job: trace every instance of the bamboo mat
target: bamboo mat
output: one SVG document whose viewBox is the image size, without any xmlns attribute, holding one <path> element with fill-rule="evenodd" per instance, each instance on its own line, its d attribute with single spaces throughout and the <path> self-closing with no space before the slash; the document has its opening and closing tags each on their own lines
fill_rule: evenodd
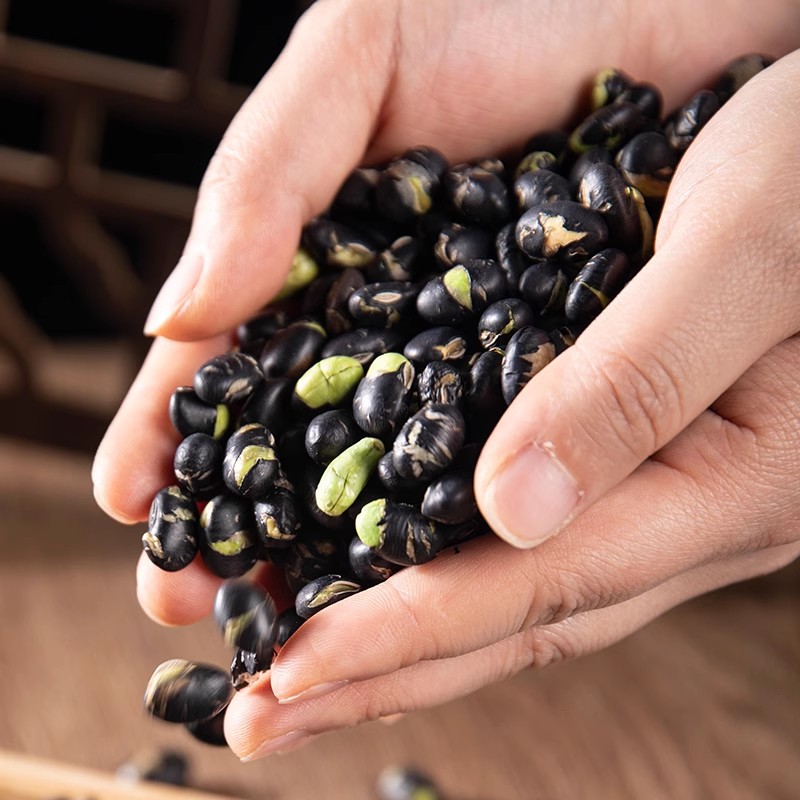
<svg viewBox="0 0 800 800">
<path fill-rule="evenodd" d="M 182 750 L 191 761 L 192 787 L 219 794 L 268 800 L 372 798 L 376 774 L 389 763 L 414 764 L 434 777 L 450 800 L 572 800 L 576 798 L 636 800 L 795 800 L 800 794 L 800 579 L 796 565 L 775 576 L 719 592 L 677 609 L 628 640 L 600 654 L 540 672 L 530 671 L 447 706 L 407 717 L 391 727 L 377 723 L 321 737 L 304 749 L 243 766 L 229 753 L 200 746 L 181 731 L 142 716 L 141 693 L 153 666 L 176 655 L 224 664 L 230 659 L 211 623 L 184 629 L 161 629 L 141 614 L 134 598 L 134 569 L 141 530 L 125 528 L 105 518 L 91 500 L 88 459 L 0 440 L 0 749 L 109 773 L 141 748 L 159 746 Z M 0 798 L 11 795 L 8 756 L 0 760 Z"/>
</svg>

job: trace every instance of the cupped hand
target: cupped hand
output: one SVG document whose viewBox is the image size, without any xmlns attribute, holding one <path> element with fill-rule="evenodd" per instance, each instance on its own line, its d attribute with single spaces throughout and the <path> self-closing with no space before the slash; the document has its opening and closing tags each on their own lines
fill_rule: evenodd
<svg viewBox="0 0 800 800">
<path fill-rule="evenodd" d="M 240 756 L 259 756 L 326 730 L 447 701 L 533 664 L 541 666 L 604 647 L 691 596 L 783 566 L 798 555 L 800 452 L 800 217 L 794 182 L 800 173 L 800 52 L 794 52 L 751 81 L 712 119 L 682 160 L 662 213 L 655 256 L 573 347 L 535 377 L 514 402 L 485 447 L 475 476 L 479 505 L 499 537 L 476 541 L 338 604 L 311 618 L 280 653 L 269 677 L 235 696 L 225 721 L 229 742 Z M 441 3 L 320 0 L 300 22 L 288 46 L 233 122 L 204 179 L 186 252 L 152 309 L 147 328 L 159 337 L 98 452 L 94 472 L 97 501 L 113 516 L 127 522 L 144 519 L 154 493 L 168 482 L 176 439 L 166 415 L 168 397 L 207 358 L 227 348 L 226 330 L 258 309 L 281 285 L 304 222 L 324 208 L 351 167 L 426 142 L 441 148 L 453 162 L 488 155 L 517 146 L 534 131 L 566 122 L 580 87 L 602 66 L 614 65 L 663 88 L 669 108 L 710 82 L 728 60 L 750 50 L 782 55 L 800 46 L 800 5 L 794 0 L 770 0 L 754 10 L 745 0 L 718 0 L 713 3 L 587 3 L 457 0 Z M 187 624 L 208 613 L 218 581 L 196 562 L 181 573 L 162 573 L 144 558 L 139 567 L 139 598 L 147 613 L 166 624 Z"/>
</svg>

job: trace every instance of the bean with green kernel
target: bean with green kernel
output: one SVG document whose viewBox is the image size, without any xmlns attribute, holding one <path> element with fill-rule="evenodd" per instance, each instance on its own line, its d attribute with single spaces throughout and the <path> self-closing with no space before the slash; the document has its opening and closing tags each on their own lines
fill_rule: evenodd
<svg viewBox="0 0 800 800">
<path fill-rule="evenodd" d="M 211 665 L 195 663 L 180 659 L 173 659 L 158 666 L 151 677 L 145 690 L 144 703 L 145 709 L 151 714 L 168 722 L 179 723 L 191 723 L 209 719 L 222 710 L 230 701 L 233 690 L 227 673 Z"/>
<path fill-rule="evenodd" d="M 222 632 L 226 646 L 245 650 L 253 653 L 262 661 L 268 659 L 273 650 L 276 634 L 277 610 L 272 597 L 259 586 L 242 580 L 228 580 L 223 582 L 216 593 L 213 610 L 215 621 Z"/>
<path fill-rule="evenodd" d="M 361 591 L 363 587 L 358 583 L 344 579 L 339 573 L 322 576 L 307 584 L 297 593 L 295 604 L 295 610 L 298 615 L 306 619 L 328 607 Z"/>
<path fill-rule="evenodd" d="M 303 406 L 312 410 L 323 409 L 339 405 L 351 394 L 365 373 L 360 362 L 354 358 L 346 356 L 333 356 L 321 360 L 308 369 L 298 380 L 295 386 L 294 397 Z"/>
<path fill-rule="evenodd" d="M 178 486 L 162 488 L 156 495 L 150 507 L 148 529 L 142 538 L 144 550 L 154 564 L 165 571 L 172 572 L 182 569 L 193 560 L 198 550 L 199 524 L 197 507 L 193 498 Z"/>
<path fill-rule="evenodd" d="M 250 499 L 263 499 L 272 489 L 279 472 L 280 465 L 274 448 L 275 440 L 270 431 L 258 423 L 252 423 L 239 428 L 228 440 L 223 465 L 223 477 L 225 484 L 230 491 Z"/>
<path fill-rule="evenodd" d="M 301 523 L 300 516 L 295 495 L 286 489 L 275 488 L 262 500 L 254 502 L 253 511 L 256 533 L 261 544 L 268 548 L 281 548 L 288 547 L 297 537 Z"/>
<path fill-rule="evenodd" d="M 315 320 L 298 320 L 275 334 L 265 345 L 259 357 L 259 362 L 265 378 L 275 378 L 284 377 L 297 378 L 313 364 L 319 356 L 327 337 L 325 329 Z"/>
<path fill-rule="evenodd" d="M 194 378 L 194 389 L 198 397 L 207 403 L 214 405 L 235 403 L 245 399 L 254 392 L 263 378 L 259 365 L 253 357 L 241 352 L 231 352 L 211 358 L 196 371 Z"/>
<path fill-rule="evenodd" d="M 565 313 L 569 321 L 586 324 L 596 317 L 621 290 L 632 275 L 630 260 L 622 250 L 609 248 L 593 256 L 581 270 L 568 289 L 565 305 Z"/>
<path fill-rule="evenodd" d="M 404 356 L 398 353 L 387 353 L 379 356 L 372 362 L 364 378 L 360 383 L 353 399 L 353 416 L 359 427 L 370 436 L 383 437 L 394 434 L 408 416 L 415 379 L 415 371 L 410 361 Z"/>
<path fill-rule="evenodd" d="M 211 436 L 215 439 L 221 439 L 226 435 L 230 427 L 231 417 L 228 407 L 223 404 L 211 405 L 200 399 L 192 387 L 184 386 L 175 390 L 170 399 L 169 408 L 170 419 L 175 429 L 185 437 L 195 433 L 203 433 Z"/>
<path fill-rule="evenodd" d="M 225 494 L 214 497 L 206 505 L 201 513 L 200 524 L 203 534 L 200 540 L 200 547 L 205 564 L 212 573 L 223 578 L 235 578 L 245 574 L 255 563 L 258 551 L 253 518 L 252 505 L 239 496 Z"/>
<path fill-rule="evenodd" d="M 344 451 L 329 464 L 320 479 L 316 489 L 315 496 L 317 507 L 325 514 L 336 517 L 340 516 L 351 506 L 365 486 L 376 465 L 385 452 L 384 444 L 377 438 L 365 437 Z"/>
</svg>

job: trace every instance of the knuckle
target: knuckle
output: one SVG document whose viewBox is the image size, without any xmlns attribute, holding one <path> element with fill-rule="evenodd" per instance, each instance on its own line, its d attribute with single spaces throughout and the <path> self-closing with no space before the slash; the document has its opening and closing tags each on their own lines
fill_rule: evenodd
<svg viewBox="0 0 800 800">
<path fill-rule="evenodd" d="M 565 662 L 576 658 L 581 654 L 573 638 L 561 626 L 552 628 L 532 629 L 526 633 L 526 639 L 523 646 L 527 654 L 527 665 L 535 669 L 539 669 Z"/>
<path fill-rule="evenodd" d="M 587 380 L 591 382 L 590 390 L 603 399 L 595 406 L 599 419 L 593 416 L 590 422 L 593 436 L 598 429 L 611 433 L 616 441 L 624 445 L 639 461 L 663 446 L 680 427 L 685 417 L 684 391 L 679 375 L 659 357 L 641 348 L 636 350 L 621 347 L 612 352 L 585 356 Z"/>
</svg>

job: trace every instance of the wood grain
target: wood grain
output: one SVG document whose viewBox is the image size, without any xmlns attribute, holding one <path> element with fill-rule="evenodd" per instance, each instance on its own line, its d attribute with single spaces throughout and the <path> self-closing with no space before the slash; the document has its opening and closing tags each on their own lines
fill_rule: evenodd
<svg viewBox="0 0 800 800">
<path fill-rule="evenodd" d="M 800 794 L 800 579 L 796 564 L 774 576 L 724 590 L 681 607 L 620 644 L 594 656 L 541 671 L 529 671 L 446 706 L 406 717 L 391 727 L 376 723 L 321 737 L 302 750 L 243 766 L 230 753 L 196 744 L 184 732 L 148 719 L 141 711 L 141 692 L 155 664 L 176 656 L 227 663 L 229 656 L 209 622 L 183 629 L 161 629 L 146 618 L 135 603 L 134 570 L 142 528 L 125 528 L 105 518 L 92 502 L 88 459 L 0 440 L 0 675 L 0 748 L 110 772 L 141 748 L 160 746 L 182 749 L 192 761 L 192 786 L 219 793 L 270 800 L 371 798 L 377 772 L 390 763 L 413 764 L 432 774 L 451 800 L 573 800 L 577 798 L 632 800 L 795 800 Z"/>
</svg>

